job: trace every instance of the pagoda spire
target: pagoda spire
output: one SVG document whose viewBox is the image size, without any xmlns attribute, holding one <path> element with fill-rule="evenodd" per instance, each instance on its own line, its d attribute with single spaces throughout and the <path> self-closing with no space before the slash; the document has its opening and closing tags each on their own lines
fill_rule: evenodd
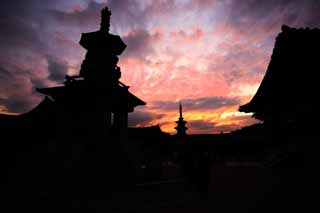
<svg viewBox="0 0 320 213">
<path fill-rule="evenodd" d="M 177 135 L 180 136 L 186 135 L 186 132 L 188 128 L 185 126 L 187 122 L 184 120 L 183 115 L 182 107 L 182 103 L 180 101 L 179 108 L 179 116 L 180 114 L 178 121 L 176 121 L 177 125 L 175 128 L 177 131 Z"/>
<path fill-rule="evenodd" d="M 100 30 L 104 32 L 109 32 L 110 26 L 111 12 L 108 7 L 106 7 L 101 10 L 101 17 Z"/>
</svg>

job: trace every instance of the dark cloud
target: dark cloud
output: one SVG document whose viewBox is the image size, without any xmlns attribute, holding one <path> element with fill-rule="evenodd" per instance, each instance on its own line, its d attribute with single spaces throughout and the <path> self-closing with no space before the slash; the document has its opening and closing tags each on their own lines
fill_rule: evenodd
<svg viewBox="0 0 320 213">
<path fill-rule="evenodd" d="M 147 20 L 148 16 L 146 16 L 145 11 L 139 7 L 141 5 L 141 1 L 137 0 L 109 0 L 107 4 L 108 6 L 112 11 L 112 27 L 117 31 L 119 30 L 128 28 L 129 25 L 131 29 L 136 29 L 136 28 L 140 29 L 144 29 L 147 23 Z"/>
<path fill-rule="evenodd" d="M 15 73 L 0 66 L 0 108 L 5 109 L 9 112 L 16 113 L 22 113 L 26 112 L 32 108 L 36 102 L 40 100 L 39 96 L 34 95 L 34 93 L 29 77 L 25 76 L 20 73 Z"/>
<path fill-rule="evenodd" d="M 0 66 L 0 108 L 5 108 L 8 112 L 17 113 L 22 113 L 26 112 L 32 108 L 39 100 L 40 102 L 40 97 L 34 94 L 34 90 L 31 82 L 27 75 L 24 75 L 20 73 L 15 73 L 12 71 L 7 69 Z M 29 73 L 26 70 L 25 73 Z"/>
<path fill-rule="evenodd" d="M 10 72 L 5 68 L 0 65 L 0 81 L 5 80 L 12 79 L 13 77 L 11 72 Z"/>
<path fill-rule="evenodd" d="M 185 99 L 181 100 L 184 109 L 189 110 L 200 110 L 211 109 L 209 110 L 218 109 L 223 107 L 227 107 L 234 106 L 241 104 L 238 98 L 218 97 L 205 97 L 207 98 L 191 99 Z M 156 102 L 152 102 L 152 107 L 156 109 L 171 110 L 177 110 L 179 106 L 179 102 L 163 101 L 154 101 Z"/>
<path fill-rule="evenodd" d="M 110 0 L 107 4 L 103 3 L 98 3 L 94 1 L 90 1 L 87 7 L 83 10 L 70 12 L 58 10 L 50 10 L 49 13 L 52 19 L 63 26 L 68 26 L 72 28 L 71 30 L 77 28 L 79 32 L 83 32 L 95 30 L 98 30 L 100 26 L 100 10 L 107 5 L 112 10 L 111 25 L 111 33 L 121 31 L 126 33 L 126 36 L 123 36 L 123 40 L 128 46 L 122 57 L 134 57 L 145 58 L 145 54 L 149 54 L 153 52 L 152 42 L 161 37 L 160 33 L 150 34 L 146 29 L 146 24 L 153 13 L 154 7 L 159 3 L 154 3 L 144 8 L 139 7 L 140 3 L 138 1 L 120 0 Z M 159 7 L 163 7 L 167 4 L 163 3 Z"/>
<path fill-rule="evenodd" d="M 88 1 L 88 6 L 81 10 L 67 11 L 54 9 L 50 10 L 51 16 L 57 21 L 62 24 L 67 24 L 67 25 L 83 29 L 90 27 L 95 29 L 99 29 L 100 19 L 100 11 L 103 7 L 107 6 L 111 9 L 112 13 L 111 22 L 111 26 L 114 31 L 126 31 L 128 28 L 133 29 L 144 29 L 146 22 L 147 18 L 144 10 L 139 7 L 139 1 L 133 0 L 109 0 L 107 4 L 103 3 L 98 3 L 92 0 L 93 1 Z"/>
<path fill-rule="evenodd" d="M 128 45 L 126 50 L 123 55 L 125 57 L 136 57 L 145 58 L 146 54 L 151 54 L 153 51 L 152 42 L 154 42 L 159 38 L 161 37 L 161 34 L 157 33 L 153 35 L 151 35 L 148 31 L 141 29 L 139 30 L 134 30 L 124 37 L 123 38 L 124 42 Z"/>
<path fill-rule="evenodd" d="M 316 0 L 308 0 L 310 1 L 306 1 L 304 7 L 305 8 L 303 12 L 299 17 L 302 20 L 299 20 L 301 26 L 314 27 L 320 28 L 320 21 L 319 23 L 320 17 L 320 12 L 319 14 L 320 6 L 320 1 Z"/>
<path fill-rule="evenodd" d="M 5 41 L 3 42 L 5 43 L 1 44 L 3 49 L 4 46 L 10 47 L 17 46 L 20 48 L 31 48 L 35 46 L 41 46 L 37 43 L 34 42 L 38 41 L 37 29 L 37 26 L 30 26 L 30 24 L 27 20 L 22 17 L 5 17 L 0 20 L 1 31 L 0 35 L 1 41 Z"/>
<path fill-rule="evenodd" d="M 232 124 L 224 125 L 220 125 L 214 126 L 216 127 L 212 130 L 215 132 L 228 132 L 240 129 L 243 126 L 237 125 L 239 124 L 232 123 Z"/>
<path fill-rule="evenodd" d="M 39 37 L 40 23 L 43 19 L 39 18 L 44 15 L 39 9 L 39 5 L 44 5 L 44 3 L 41 4 L 42 1 L 36 0 L 29 0 L 27 5 L 25 1 L 19 0 L 13 0 L 11 1 L 2 1 L 0 9 L 0 28 L 1 26 L 0 37 L 2 41 L 3 41 L 0 48 L 2 49 L 5 45 L 12 48 L 16 46 L 20 48 L 24 48 L 41 47 L 41 44 L 37 41 L 39 41 Z"/>
<path fill-rule="evenodd" d="M 107 4 L 103 3 L 98 3 L 94 1 L 90 1 L 87 7 L 81 11 L 76 10 L 72 12 L 57 10 L 50 10 L 49 15 L 54 21 L 62 26 L 68 26 L 72 32 L 75 29 L 79 29 L 73 34 L 84 32 L 98 30 L 100 26 L 100 10 L 107 5 L 112 10 L 111 25 L 111 33 L 122 31 L 126 32 L 126 36 L 123 36 L 123 40 L 128 46 L 122 57 L 135 57 L 144 58 L 146 54 L 152 53 L 153 50 L 152 45 L 152 41 L 153 41 L 161 36 L 159 33 L 151 34 L 145 29 L 144 21 L 146 18 L 142 9 L 138 5 L 140 4 L 135 1 L 119 0 L 115 1 L 111 0 Z"/>
<path fill-rule="evenodd" d="M 245 122 L 249 120 L 251 121 L 252 115 L 248 114 L 250 115 L 233 116 L 227 118 L 230 120 L 235 121 L 241 121 Z"/>
<path fill-rule="evenodd" d="M 63 81 L 64 78 L 67 73 L 68 67 L 64 62 L 62 62 L 55 58 L 51 56 L 49 56 L 47 57 L 48 63 L 49 76 L 48 78 L 53 81 L 57 81 L 59 82 Z"/>
<path fill-rule="evenodd" d="M 11 1 L 2 1 L 0 9 L 0 38 L 1 42 L 0 47 L 0 60 L 1 64 L 0 73 L 0 98 L 1 96 L 0 105 L 10 112 L 19 113 L 25 112 L 31 108 L 36 98 L 32 95 L 32 84 L 29 79 L 29 75 L 36 75 L 36 73 L 32 73 L 32 71 L 26 71 L 26 67 L 38 64 L 39 57 L 37 60 L 28 60 L 28 58 L 37 58 L 35 56 L 42 52 L 42 48 L 43 46 L 38 33 L 39 27 L 39 15 L 41 14 L 35 12 L 36 4 L 41 2 L 35 0 L 31 0 L 27 5 L 25 1 L 19 0 L 13 0 Z"/>
<path fill-rule="evenodd" d="M 46 2 L 39 0 L 28 0 L 28 4 L 27 5 L 25 0 L 2 0 L 1 3 L 0 11 L 1 11 L 0 15 L 1 17 L 8 16 L 29 16 L 32 14 L 33 10 L 33 8 L 43 5 L 41 2 L 44 3 Z"/>
<path fill-rule="evenodd" d="M 283 9 L 287 7 L 291 4 L 296 4 L 293 2 L 298 2 L 300 1 L 284 0 L 233 0 L 231 4 L 231 14 L 234 16 L 233 19 L 235 23 L 240 23 L 245 22 L 245 20 L 241 20 L 242 17 L 246 17 L 263 18 L 267 17 L 274 11 L 272 10 L 279 9 L 277 8 Z"/>
<path fill-rule="evenodd" d="M 128 125 L 132 127 L 134 127 L 138 125 L 142 126 L 146 126 L 150 124 L 150 122 L 156 119 L 160 119 L 165 115 L 161 114 L 156 114 L 148 112 L 142 110 L 138 110 L 134 112 L 129 114 L 128 119 Z"/>
<path fill-rule="evenodd" d="M 79 51 L 75 51 L 63 42 L 63 36 L 56 33 L 59 29 L 59 25 L 51 20 L 48 10 L 54 6 L 51 1 L 29 0 L 28 2 L 21 0 L 14 0 L 10 1 L 2 1 L 0 9 L 0 38 L 1 42 L 0 47 L 0 61 L 1 65 L 0 70 L 0 97 L 7 97 L 1 101 L 2 108 L 6 108 L 10 112 L 17 112 L 15 113 L 25 112 L 29 110 L 41 100 L 34 90 L 34 87 L 45 87 L 49 81 L 45 78 L 48 76 L 49 80 L 58 81 L 62 79 L 66 72 L 67 68 L 63 62 L 66 54 L 70 54 L 69 50 L 73 50 L 73 55 L 77 55 Z M 54 3 L 62 5 L 63 1 L 59 0 Z"/>
<path fill-rule="evenodd" d="M 191 120 L 193 121 L 188 121 L 187 126 L 189 127 L 187 128 L 198 130 L 204 130 L 208 131 L 213 130 L 216 124 L 215 123 L 202 120 Z"/>
<path fill-rule="evenodd" d="M 47 83 L 49 83 L 45 80 L 47 79 L 42 79 L 36 76 L 34 76 L 30 78 L 30 82 L 32 83 L 34 89 L 35 88 L 42 88 L 47 87 Z"/>
<path fill-rule="evenodd" d="M 285 24 L 295 26 L 304 27 L 308 26 L 311 27 L 315 27 L 320 26 L 318 21 L 319 15 L 318 11 L 320 4 L 318 0 L 269 0 L 233 0 L 230 5 L 231 7 L 229 19 L 229 23 L 238 28 L 244 31 L 248 30 L 251 32 L 258 27 L 262 28 L 266 28 L 271 26 L 277 23 L 276 25 L 280 25 Z"/>
<path fill-rule="evenodd" d="M 98 30 L 99 28 L 100 12 L 103 7 L 107 5 L 103 4 L 102 4 L 91 1 L 87 7 L 83 10 L 78 11 L 76 10 L 72 12 L 64 11 L 53 9 L 49 10 L 48 12 L 51 17 L 58 23 L 62 25 L 80 28 L 81 29 L 91 27 L 89 26 L 94 27 Z"/>
<path fill-rule="evenodd" d="M 225 39 L 219 46 L 219 50 L 224 52 L 224 58 L 217 64 L 211 65 L 210 70 L 223 70 L 222 73 L 229 85 L 233 84 L 235 81 L 240 82 L 245 82 L 249 75 L 251 79 L 255 78 L 257 82 L 265 72 L 266 65 L 262 66 L 263 62 L 258 60 L 264 59 L 264 61 L 269 61 L 275 38 L 281 30 L 281 25 L 285 24 L 294 27 L 320 27 L 319 17 L 320 1 L 308 0 L 304 1 L 296 0 L 233 0 L 220 2 L 225 5 L 225 12 L 226 20 L 220 22 L 219 25 L 224 31 L 226 37 L 232 37 L 233 43 Z"/>
<path fill-rule="evenodd" d="M 31 109 L 34 105 L 34 104 L 31 99 L 27 96 L 22 96 L 18 95 L 16 96 L 11 96 L 5 99 L 0 99 L 0 105 L 4 105 L 8 111 L 9 110 L 10 112 L 19 113 L 25 113 L 26 111 L 26 109 Z"/>
</svg>

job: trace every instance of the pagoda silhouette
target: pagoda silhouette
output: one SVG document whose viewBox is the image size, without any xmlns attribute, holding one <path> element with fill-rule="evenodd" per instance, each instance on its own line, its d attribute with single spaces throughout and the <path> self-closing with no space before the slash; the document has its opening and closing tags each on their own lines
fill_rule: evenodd
<svg viewBox="0 0 320 213">
<path fill-rule="evenodd" d="M 100 30 L 93 32 L 83 33 L 79 42 L 81 46 L 87 50 L 86 56 L 82 63 L 79 76 L 66 76 L 65 81 L 63 86 L 36 89 L 39 93 L 44 94 L 49 102 L 56 106 L 57 114 L 64 122 L 59 124 L 58 128 L 70 128 L 82 131 L 90 130 L 97 133 L 107 132 L 111 129 L 118 130 L 125 130 L 128 126 L 128 113 L 133 112 L 135 107 L 141 105 L 145 105 L 146 103 L 128 91 L 129 87 L 119 81 L 121 75 L 121 71 L 117 64 L 119 60 L 118 56 L 125 50 L 126 45 L 118 35 L 109 34 L 111 12 L 107 7 L 101 10 L 101 21 Z"/>
<path fill-rule="evenodd" d="M 177 130 L 177 134 L 175 135 L 180 136 L 185 136 L 187 133 L 186 132 L 188 128 L 186 127 L 186 123 L 188 123 L 184 120 L 182 110 L 182 105 L 180 101 L 179 108 L 179 118 L 177 122 L 176 120 L 177 126 L 174 128 Z"/>
<path fill-rule="evenodd" d="M 105 199 L 113 192 L 121 190 L 133 185 L 135 181 L 135 156 L 128 138 L 128 113 L 133 112 L 136 106 L 145 105 L 145 102 L 129 92 L 129 87 L 119 81 L 121 75 L 121 71 L 117 64 L 120 56 L 127 46 L 118 35 L 109 34 L 111 12 L 107 7 L 101 10 L 101 29 L 95 32 L 83 33 L 80 40 L 80 45 L 88 51 L 82 63 L 79 75 L 65 77 L 64 85 L 46 88 L 37 88 L 36 90 L 45 96 L 44 100 L 37 106 L 29 112 L 18 116 L 6 128 L 8 137 L 14 143 L 8 143 L 5 157 L 16 156 L 11 158 L 14 166 L 7 164 L 8 172 L 12 177 L 8 183 L 7 188 L 4 192 L 8 198 L 9 202 L 19 203 L 26 209 L 46 209 L 38 212 L 56 212 L 60 209 L 76 209 L 80 212 L 89 212 L 88 201 L 92 200 Z M 75 201 L 82 205 L 73 207 Z M 44 200 L 43 204 L 38 200 Z"/>
</svg>

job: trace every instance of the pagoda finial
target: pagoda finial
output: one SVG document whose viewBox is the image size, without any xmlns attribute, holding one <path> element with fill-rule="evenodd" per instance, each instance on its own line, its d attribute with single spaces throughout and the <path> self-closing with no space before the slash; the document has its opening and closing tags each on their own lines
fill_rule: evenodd
<svg viewBox="0 0 320 213">
<path fill-rule="evenodd" d="M 180 100 L 179 110 L 180 114 L 180 118 L 183 118 L 182 113 L 182 105 Z"/>
<path fill-rule="evenodd" d="M 108 7 L 104 7 L 101 11 L 101 19 L 100 30 L 105 32 L 109 32 L 110 26 L 111 12 Z"/>
</svg>

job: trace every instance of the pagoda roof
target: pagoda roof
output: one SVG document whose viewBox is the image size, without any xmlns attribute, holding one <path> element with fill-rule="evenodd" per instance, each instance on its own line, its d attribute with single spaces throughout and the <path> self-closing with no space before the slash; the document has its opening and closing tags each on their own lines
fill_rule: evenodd
<svg viewBox="0 0 320 213">
<path fill-rule="evenodd" d="M 113 111 L 121 110 L 125 109 L 129 112 L 133 112 L 135 107 L 141 105 L 146 105 L 146 103 L 130 92 L 128 91 L 128 87 L 121 83 L 120 82 L 116 88 L 110 89 L 114 92 L 104 92 L 111 88 L 98 89 L 96 88 L 90 88 L 84 81 L 77 81 L 74 86 L 70 86 L 66 85 L 47 88 L 37 88 L 36 90 L 40 93 L 45 95 L 51 98 L 52 100 L 64 103 L 68 103 L 70 101 L 76 101 L 77 105 L 80 101 L 86 104 L 86 98 L 91 100 L 96 97 L 103 104 L 108 104 L 113 103 Z"/>
<path fill-rule="evenodd" d="M 107 53 L 106 52 L 110 54 L 119 55 L 125 50 L 126 46 L 126 44 L 121 40 L 120 36 L 102 32 L 103 31 L 95 31 L 97 32 L 83 33 L 82 34 L 79 44 L 87 50 L 95 49 L 99 49 L 99 50 L 103 49 L 105 53 Z"/>
</svg>

